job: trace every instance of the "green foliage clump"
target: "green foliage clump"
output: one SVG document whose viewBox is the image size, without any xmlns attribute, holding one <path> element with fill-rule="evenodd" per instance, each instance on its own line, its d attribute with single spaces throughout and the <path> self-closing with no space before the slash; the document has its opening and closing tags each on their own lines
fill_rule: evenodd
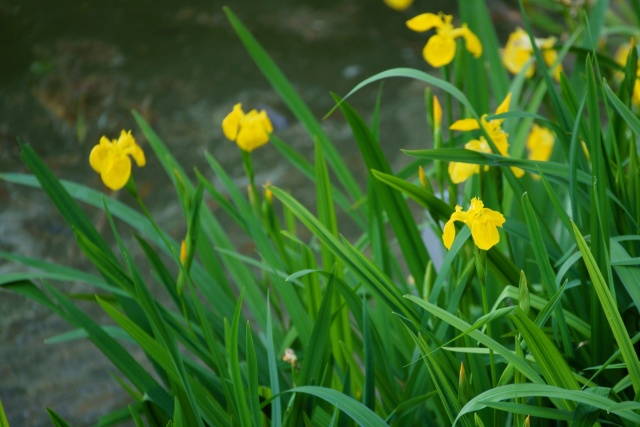
<svg viewBox="0 0 640 427">
<path fill-rule="evenodd" d="M 136 122 L 176 188 L 188 230 L 182 245 L 156 224 L 130 179 L 124 188 L 138 204 L 138 210 L 81 184 L 59 181 L 29 146 L 22 146 L 22 157 L 34 175 L 4 173 L 1 180 L 44 189 L 74 232 L 79 246 L 97 269 L 98 275 L 11 254 L 1 255 L 41 271 L 39 284 L 32 273 L 16 274 L 0 280 L 0 286 L 50 308 L 78 330 L 62 339 L 88 338 L 110 359 L 133 403 L 102 418 L 99 425 L 113 425 L 129 420 L 137 426 L 216 426 L 555 425 L 640 425 L 640 361 L 635 347 L 640 336 L 640 171 L 637 146 L 640 124 L 634 99 L 638 70 L 637 51 L 632 43 L 621 65 L 597 42 L 603 34 L 616 41 L 629 31 L 603 0 L 583 9 L 542 1 L 552 12 L 564 11 L 568 29 L 561 42 L 534 39 L 531 24 L 548 24 L 543 31 L 558 30 L 537 14 L 532 22 L 522 9 L 524 44 L 529 51 L 511 79 L 500 56 L 497 38 L 484 1 L 460 0 L 461 27 L 446 27 L 446 40 L 436 39 L 450 20 L 423 15 L 419 27 L 438 30 L 427 43 L 429 58 L 438 63 L 439 43 L 473 43 L 440 68 L 441 77 L 414 69 L 391 69 L 365 80 L 344 98 L 335 97 L 336 107 L 347 121 L 369 172 L 363 189 L 311 112 L 265 51 L 229 9 L 224 10 L 247 51 L 315 143 L 313 164 L 271 132 L 269 139 L 287 161 L 315 184 L 317 211 L 313 213 L 288 192 L 272 185 L 258 191 L 250 150 L 241 155 L 250 184 L 247 192 L 237 187 L 222 165 L 208 153 L 204 155 L 219 184 L 216 188 L 199 170 L 192 180 L 143 118 L 134 111 Z M 378 143 L 379 102 L 370 127 L 345 99 L 365 86 L 396 76 L 423 81 L 435 147 L 405 152 L 415 160 L 402 171 L 393 171 Z M 115 327 L 98 324 L 52 283 L 78 280 L 96 288 L 95 301 L 115 322 Z M 273 129 L 264 112 L 244 114 L 238 106 L 224 133 L 260 136 L 260 141 L 245 145 L 255 149 Z M 242 255 L 204 199 L 209 197 L 251 238 L 256 256 Z M 77 203 L 104 210 L 117 245 L 112 248 Z M 147 264 L 139 266 L 122 240 L 117 219 L 130 226 Z M 351 241 L 342 235 L 337 215 L 347 216 L 359 236 Z M 137 345 L 149 359 L 148 366 L 135 360 L 122 343 Z M 146 268 L 166 294 L 159 298 L 150 291 Z M 543 127 L 556 142 L 541 148 Z M 48 411 L 55 426 L 68 425 L 52 409 Z M 630 7 L 627 16 L 640 21 L 640 8 Z M 425 229 L 446 239 L 424 240 Z M 0 404 L 0 426 L 8 425 Z"/>
</svg>

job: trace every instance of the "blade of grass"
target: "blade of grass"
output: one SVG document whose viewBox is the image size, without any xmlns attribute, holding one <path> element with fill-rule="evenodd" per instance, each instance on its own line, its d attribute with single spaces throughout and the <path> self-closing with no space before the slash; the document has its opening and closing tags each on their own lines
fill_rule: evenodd
<svg viewBox="0 0 640 427">
<path fill-rule="evenodd" d="M 276 363 L 276 354 L 273 339 L 273 329 L 271 311 L 271 307 L 269 302 L 269 298 L 267 298 L 267 327 L 266 331 L 267 335 L 267 340 L 266 345 L 267 349 L 270 383 L 270 385 L 272 396 L 275 396 L 271 402 L 271 417 L 272 427 L 282 427 L 282 397 L 280 396 L 280 388 L 279 375 Z"/>
<path fill-rule="evenodd" d="M 321 241 L 328 246 L 336 256 L 348 268 L 362 280 L 364 284 L 383 300 L 392 309 L 412 319 L 417 320 L 417 314 L 403 302 L 396 285 L 369 261 L 361 253 L 346 242 L 342 243 L 329 232 L 313 215 L 288 193 L 276 187 L 271 187 L 273 194 Z"/>
<path fill-rule="evenodd" d="M 472 399 L 463 407 L 458 416 L 459 418 L 465 414 L 478 411 L 486 407 L 488 403 L 512 399 L 519 397 L 541 397 L 565 399 L 588 405 L 593 407 L 602 409 L 609 413 L 613 413 L 623 418 L 636 423 L 640 423 L 640 415 L 633 412 L 630 409 L 640 409 L 640 404 L 636 402 L 628 402 L 632 408 L 624 408 L 616 409 L 618 403 L 613 401 L 606 397 L 583 390 L 570 390 L 545 384 L 512 384 L 504 386 L 500 386 L 480 394 Z"/>
<path fill-rule="evenodd" d="M 493 350 L 496 354 L 501 356 L 527 377 L 531 381 L 540 384 L 545 383 L 537 373 L 525 360 L 518 357 L 513 352 L 485 334 L 477 330 L 473 330 L 470 324 L 462 320 L 458 317 L 426 301 L 411 295 L 407 295 L 406 298 L 415 303 L 435 316 L 448 323 L 455 328 L 463 332 L 471 330 L 468 334 L 471 338 L 481 343 L 487 347 Z"/>
<path fill-rule="evenodd" d="M 10 427 L 2 404 L 2 402 L 0 399 L 0 427 Z"/>
<path fill-rule="evenodd" d="M 397 238 L 410 272 L 415 279 L 423 277 L 429 257 L 413 217 L 402 195 L 388 186 L 378 185 L 376 188 L 389 218 L 389 222 Z M 375 138 L 363 120 L 347 102 L 341 102 L 340 107 L 348 122 L 368 169 L 379 171 L 383 173 L 391 174 L 391 168 Z M 339 101 L 338 97 L 334 95 L 334 100 Z"/>
<path fill-rule="evenodd" d="M 527 347 L 534 357 L 535 361 L 547 383 L 559 387 L 570 390 L 577 390 L 580 388 L 577 382 L 574 378 L 569 366 L 554 344 L 538 326 L 532 321 L 517 307 L 508 317 L 514 322 L 516 329 L 522 336 L 527 345 Z M 562 400 L 562 409 L 571 410 L 575 410 L 575 405 L 571 402 Z"/>
<path fill-rule="evenodd" d="M 240 426 L 247 427 L 251 427 L 251 416 L 241 371 L 238 347 L 238 332 L 242 306 L 243 293 L 241 293 L 238 300 L 231 325 L 230 326 L 225 318 L 225 338 L 226 356 L 228 364 L 229 374 L 234 395 L 234 405 Z"/>
<path fill-rule="evenodd" d="M 49 416 L 51 421 L 55 427 L 71 427 L 66 421 L 55 412 L 51 409 L 48 407 L 46 407 L 46 410 Z"/>
<path fill-rule="evenodd" d="M 575 238 L 583 258 L 591 279 L 593 288 L 597 294 L 601 305 L 614 337 L 620 349 L 623 359 L 626 363 L 636 396 L 640 391 L 640 362 L 629 337 L 628 333 L 614 299 L 610 292 L 609 288 L 589 248 L 577 227 L 573 224 Z"/>
<path fill-rule="evenodd" d="M 333 405 L 353 419 L 359 425 L 370 427 L 387 427 L 385 421 L 364 405 L 352 398 L 336 390 L 323 387 L 313 386 L 301 386 L 289 390 L 284 393 L 303 393 L 312 395 L 324 400 Z"/>
<path fill-rule="evenodd" d="M 556 275 L 549 261 L 549 257 L 543 237 L 540 231 L 538 220 L 529 199 L 528 193 L 522 194 L 522 205 L 528 228 L 531 239 L 531 244 L 537 264 L 541 271 L 542 281 L 548 296 L 550 299 L 557 291 L 555 284 L 555 279 Z M 573 357 L 574 353 L 568 330 L 561 306 L 558 306 L 555 310 L 555 317 L 559 327 L 565 352 L 569 357 Z"/>
</svg>

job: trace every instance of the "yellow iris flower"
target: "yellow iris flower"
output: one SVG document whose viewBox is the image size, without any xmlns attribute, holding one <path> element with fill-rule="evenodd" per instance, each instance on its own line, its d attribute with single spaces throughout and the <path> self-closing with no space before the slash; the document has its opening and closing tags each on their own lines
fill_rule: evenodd
<svg viewBox="0 0 640 427">
<path fill-rule="evenodd" d="M 450 130 L 469 131 L 476 130 L 482 127 L 490 137 L 498 150 L 500 155 L 504 156 L 508 156 L 508 134 L 500 127 L 504 119 L 486 120 L 486 114 L 481 117 L 480 121 L 472 118 L 458 120 L 450 126 Z M 473 175 L 480 172 L 480 165 L 455 162 L 449 164 L 448 171 L 452 182 L 458 184 L 463 182 Z M 470 150 L 487 153 L 492 153 L 490 146 L 484 136 L 481 136 L 477 139 L 472 140 L 465 144 L 465 148 Z M 509 107 L 511 96 L 510 92 L 498 107 L 495 114 L 501 114 L 509 111 Z M 512 168 L 513 173 L 520 178 L 525 172 L 518 168 Z M 489 169 L 485 165 L 484 170 Z"/>
<path fill-rule="evenodd" d="M 518 74 L 526 66 L 533 54 L 533 47 L 528 34 L 522 28 L 517 28 L 509 37 L 503 53 L 503 62 L 508 71 L 514 74 Z M 544 61 L 549 67 L 553 65 L 557 58 L 557 52 L 552 49 L 556 42 L 556 37 L 551 37 L 547 38 L 535 38 L 535 44 L 540 49 Z M 554 79 L 559 80 L 562 67 L 560 63 L 551 71 Z M 535 66 L 533 63 L 525 72 L 525 76 L 528 78 L 532 77 L 535 71 Z"/>
<path fill-rule="evenodd" d="M 389 7 L 395 10 L 399 11 L 403 11 L 410 7 L 412 5 L 413 1 L 414 0 L 384 0 L 384 3 Z"/>
<path fill-rule="evenodd" d="M 110 141 L 105 135 L 101 138 L 99 144 L 94 147 L 90 154 L 90 165 L 96 172 L 100 174 L 105 185 L 112 190 L 118 190 L 125 186 L 129 179 L 131 174 L 131 161 L 129 156 L 133 157 L 136 163 L 139 167 L 143 167 L 146 163 L 146 159 L 143 151 L 137 144 L 130 131 L 126 133 L 123 129 L 120 136 L 117 140 Z"/>
<path fill-rule="evenodd" d="M 547 128 L 534 124 L 529 134 L 526 142 L 526 146 L 529 152 L 528 159 L 536 161 L 548 161 L 551 156 L 555 141 L 553 133 Z"/>
<path fill-rule="evenodd" d="M 484 250 L 488 250 L 499 242 L 500 238 L 497 227 L 501 228 L 505 221 L 504 217 L 501 213 L 484 207 L 484 203 L 477 198 L 472 198 L 470 207 L 467 212 L 462 211 L 461 207 L 457 205 L 455 211 L 445 225 L 442 236 L 445 247 L 449 250 L 454 240 L 456 232 L 454 222 L 459 221 L 463 222 L 471 229 L 471 233 L 473 240 L 477 247 Z"/>
<path fill-rule="evenodd" d="M 555 141 L 554 134 L 548 129 L 534 123 L 527 139 L 526 144 L 529 154 L 528 156 L 529 160 L 540 161 L 548 161 L 552 153 Z M 539 180 L 541 178 L 536 174 L 531 175 L 535 180 Z"/>
<path fill-rule="evenodd" d="M 223 119 L 222 124 L 223 131 L 226 137 L 230 140 L 236 142 L 239 147 L 246 152 L 250 152 L 268 142 L 270 133 L 273 132 L 273 126 L 264 109 L 259 112 L 255 109 L 246 114 L 243 111 L 240 103 L 234 105 L 233 111 Z"/>
<path fill-rule="evenodd" d="M 423 50 L 423 56 L 427 63 L 436 68 L 449 64 L 454 59 L 456 48 L 456 38 L 463 37 L 466 49 L 477 59 L 482 53 L 482 46 L 478 37 L 464 24 L 460 28 L 455 28 L 452 24 L 452 15 L 424 13 L 413 18 L 406 22 L 407 27 L 412 30 L 418 32 L 425 32 L 435 28 L 437 32 L 428 41 Z"/>
<path fill-rule="evenodd" d="M 615 54 L 614 59 L 620 64 L 624 66 L 626 65 L 628 55 L 631 48 L 635 48 L 635 44 L 629 43 L 625 43 L 618 48 Z M 638 61 L 637 78 L 635 83 L 633 92 L 632 97 L 632 102 L 636 105 L 640 105 L 640 85 L 638 81 L 640 78 L 640 58 Z"/>
</svg>

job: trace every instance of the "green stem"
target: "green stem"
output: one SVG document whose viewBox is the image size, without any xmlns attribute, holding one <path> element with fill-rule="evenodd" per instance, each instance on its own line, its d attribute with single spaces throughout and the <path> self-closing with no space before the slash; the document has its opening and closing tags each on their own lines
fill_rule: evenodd
<svg viewBox="0 0 640 427">
<path fill-rule="evenodd" d="M 487 259 L 486 251 L 480 250 L 477 246 L 474 247 L 475 253 L 475 257 L 476 269 L 480 282 L 483 310 L 483 314 L 486 315 L 489 313 L 489 306 L 486 287 Z M 495 365 L 495 359 L 493 350 L 489 348 L 491 376 L 493 388 L 497 386 L 497 377 Z M 491 322 L 486 323 L 487 331 L 487 335 L 492 338 Z"/>
<path fill-rule="evenodd" d="M 249 200 L 254 210 L 259 217 L 260 214 L 260 208 L 259 195 L 255 183 L 255 177 L 252 158 L 251 152 L 241 150 L 243 166 L 245 173 L 249 180 Z"/>
</svg>

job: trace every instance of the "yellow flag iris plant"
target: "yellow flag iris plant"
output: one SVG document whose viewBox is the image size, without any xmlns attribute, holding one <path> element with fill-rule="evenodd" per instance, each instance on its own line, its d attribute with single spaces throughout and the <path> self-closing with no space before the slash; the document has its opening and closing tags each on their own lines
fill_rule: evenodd
<svg viewBox="0 0 640 427">
<path fill-rule="evenodd" d="M 143 151 L 136 142 L 130 131 L 126 132 L 122 130 L 119 139 L 110 141 L 105 135 L 101 138 L 99 144 L 94 147 L 90 154 L 90 165 L 96 172 L 100 174 L 105 185 L 112 190 L 118 190 L 124 187 L 127 183 L 131 174 L 131 156 L 139 167 L 143 167 L 146 163 L 146 159 Z"/>
<path fill-rule="evenodd" d="M 505 221 L 504 216 L 499 212 L 484 207 L 484 203 L 477 198 L 472 198 L 470 208 L 465 213 L 460 206 L 456 204 L 455 211 L 445 225 L 443 232 L 443 242 L 446 248 L 450 249 L 455 237 L 455 227 L 454 222 L 459 221 L 464 222 L 471 230 L 471 234 L 474 242 L 479 249 L 488 250 L 499 242 L 500 238 L 497 227 L 501 228 Z"/>
<path fill-rule="evenodd" d="M 230 113 L 223 119 L 222 126 L 225 136 L 230 140 L 236 142 L 241 149 L 246 152 L 251 152 L 256 149 L 267 143 L 269 139 L 269 134 L 274 131 L 272 124 L 265 110 L 258 112 L 255 108 L 245 115 L 241 103 L 236 103 L 231 113 Z"/>
</svg>

